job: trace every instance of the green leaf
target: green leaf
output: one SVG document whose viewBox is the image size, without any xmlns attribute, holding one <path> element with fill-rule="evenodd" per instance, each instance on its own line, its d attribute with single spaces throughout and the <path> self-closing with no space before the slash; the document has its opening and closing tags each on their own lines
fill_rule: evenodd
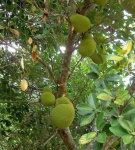
<svg viewBox="0 0 135 150">
<path fill-rule="evenodd" d="M 119 76 L 121 75 L 113 74 L 108 74 L 104 76 L 104 79 L 108 81 L 119 81 L 121 77 Z"/>
<path fill-rule="evenodd" d="M 96 82 L 94 82 L 96 87 L 100 87 L 102 85 L 103 81 L 103 79 L 99 78 L 94 81 Z"/>
<path fill-rule="evenodd" d="M 111 126 L 115 126 L 119 125 L 118 119 L 114 117 L 113 116 L 110 120 L 110 122 Z"/>
<path fill-rule="evenodd" d="M 98 99 L 106 101 L 111 101 L 113 97 L 108 94 L 104 93 L 100 93 L 97 97 Z"/>
<path fill-rule="evenodd" d="M 128 116 L 135 115 L 135 108 L 134 108 L 130 105 L 129 105 L 123 110 L 122 115 L 124 116 Z"/>
<path fill-rule="evenodd" d="M 99 113 L 96 119 L 96 125 L 97 129 L 100 129 L 100 127 L 102 123 L 104 120 L 103 121 L 104 113 L 105 112 L 100 112 L 102 113 Z"/>
<path fill-rule="evenodd" d="M 121 137 L 127 134 L 128 134 L 128 132 L 120 126 L 118 125 L 114 126 L 113 126 L 109 128 L 110 131 L 117 136 Z"/>
<path fill-rule="evenodd" d="M 106 132 L 102 132 L 104 133 L 99 133 L 97 137 L 96 136 L 96 141 L 100 143 L 105 143 L 106 141 L 106 136 L 107 138 Z"/>
<path fill-rule="evenodd" d="M 95 114 L 93 112 L 93 114 L 85 116 L 81 119 L 81 121 L 80 126 L 84 126 L 91 123 L 93 121 Z"/>
<path fill-rule="evenodd" d="M 88 102 L 90 106 L 92 109 L 96 109 L 98 106 L 98 99 L 97 99 L 95 94 L 93 93 L 91 93 L 88 98 Z"/>
<path fill-rule="evenodd" d="M 76 106 L 79 114 L 82 115 L 90 114 L 93 110 L 88 104 L 79 104 Z"/>
<path fill-rule="evenodd" d="M 80 139 L 79 140 L 79 144 L 86 144 L 90 142 L 95 138 L 97 133 L 96 132 L 92 132 L 90 133 L 89 133 L 82 135 Z"/>
<path fill-rule="evenodd" d="M 121 126 L 122 127 L 126 130 L 130 132 L 134 131 L 133 130 L 133 126 L 131 122 L 122 118 L 119 118 L 118 121 Z"/>
<path fill-rule="evenodd" d="M 91 79 L 95 80 L 99 77 L 95 72 L 91 72 L 86 75 Z"/>
<path fill-rule="evenodd" d="M 104 93 L 105 92 L 110 95 L 112 95 L 111 91 L 108 89 L 104 89 Z"/>
<path fill-rule="evenodd" d="M 132 135 L 128 134 L 123 136 L 122 135 L 122 139 L 125 145 L 128 144 L 129 144 L 134 140 Z"/>
<path fill-rule="evenodd" d="M 99 68 L 97 64 L 91 63 L 90 65 L 90 69 L 95 73 L 98 75 L 100 74 L 100 72 Z"/>
<path fill-rule="evenodd" d="M 122 99 L 119 98 L 115 99 L 114 103 L 118 105 L 123 105 L 125 101 L 125 99 Z"/>
</svg>

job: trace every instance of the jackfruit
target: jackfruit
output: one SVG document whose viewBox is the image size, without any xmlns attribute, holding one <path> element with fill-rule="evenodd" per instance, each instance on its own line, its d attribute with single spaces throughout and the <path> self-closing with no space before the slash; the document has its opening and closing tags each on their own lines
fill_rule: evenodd
<svg viewBox="0 0 135 150">
<path fill-rule="evenodd" d="M 91 24 L 89 18 L 88 18 L 85 16 L 79 14 L 75 14 L 70 17 L 70 21 L 73 27 L 76 32 L 81 32 L 79 33 L 85 32 L 90 28 Z"/>
<path fill-rule="evenodd" d="M 95 3 L 101 6 L 103 6 L 107 3 L 108 3 L 109 0 L 94 0 Z"/>
<path fill-rule="evenodd" d="M 69 104 L 73 105 L 69 99 L 65 97 L 61 97 L 56 99 L 56 105 L 55 103 L 56 106 L 60 104 Z"/>
<path fill-rule="evenodd" d="M 43 90 L 43 92 L 52 92 L 52 89 L 48 87 L 44 87 Z"/>
<path fill-rule="evenodd" d="M 41 96 L 41 104 L 43 104 L 45 106 L 50 106 L 55 105 L 56 99 L 55 101 L 55 96 L 50 92 L 43 92 Z"/>
<path fill-rule="evenodd" d="M 53 125 L 59 128 L 64 129 L 65 129 L 71 125 L 74 119 L 75 115 L 75 111 L 73 107 L 69 104 L 62 104 L 58 105 L 54 108 L 52 110 L 50 114 L 50 120 Z"/>
<path fill-rule="evenodd" d="M 95 51 L 96 49 L 96 43 L 93 38 L 87 38 L 89 39 L 86 38 L 82 39 L 82 40 L 78 47 L 78 51 L 81 55 L 83 57 L 88 57 L 92 55 Z"/>
</svg>

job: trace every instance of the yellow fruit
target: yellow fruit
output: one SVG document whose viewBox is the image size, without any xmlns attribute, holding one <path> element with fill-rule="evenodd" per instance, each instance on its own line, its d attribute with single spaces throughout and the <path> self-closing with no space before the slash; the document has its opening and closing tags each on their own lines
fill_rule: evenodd
<svg viewBox="0 0 135 150">
<path fill-rule="evenodd" d="M 94 0 L 95 3 L 101 6 L 103 6 L 109 1 L 107 0 Z"/>
<path fill-rule="evenodd" d="M 55 96 L 50 92 L 43 92 L 41 96 L 41 103 L 45 106 L 50 106 L 54 105 L 56 100 L 55 101 Z"/>
<path fill-rule="evenodd" d="M 133 15 L 135 15 L 135 0 L 124 0 L 122 3 L 123 6 L 125 10 L 132 14 Z"/>
<path fill-rule="evenodd" d="M 52 124 L 59 128 L 64 129 L 65 129 L 71 125 L 74 119 L 75 115 L 75 111 L 73 107 L 69 104 L 62 104 L 58 105 L 54 108 L 53 109 L 50 114 L 50 120 Z"/>
<path fill-rule="evenodd" d="M 102 64 L 103 62 L 103 60 L 100 54 L 94 53 L 94 54 L 90 56 L 90 57 L 94 63 L 98 64 Z"/>
<path fill-rule="evenodd" d="M 89 19 L 85 16 L 79 14 L 75 14 L 70 17 L 70 21 L 73 27 L 76 32 L 81 32 L 79 33 L 85 32 L 89 29 L 91 24 Z"/>
<path fill-rule="evenodd" d="M 96 43 L 93 38 L 88 38 L 90 39 L 85 38 L 87 39 L 82 39 L 81 43 L 79 44 L 78 51 L 81 55 L 83 57 L 89 57 L 90 56 L 95 52 L 96 48 Z"/>
<path fill-rule="evenodd" d="M 52 92 L 52 89 L 48 87 L 44 87 L 43 90 L 43 92 Z"/>
<path fill-rule="evenodd" d="M 65 97 L 59 97 L 61 98 L 57 98 L 56 101 L 56 106 L 60 104 L 69 104 L 73 105 L 69 99 Z"/>
</svg>

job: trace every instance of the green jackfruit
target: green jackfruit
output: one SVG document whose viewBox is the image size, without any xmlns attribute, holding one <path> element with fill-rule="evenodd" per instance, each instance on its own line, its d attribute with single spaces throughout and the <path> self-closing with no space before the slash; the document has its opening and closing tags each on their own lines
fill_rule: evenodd
<svg viewBox="0 0 135 150">
<path fill-rule="evenodd" d="M 83 57 L 88 57 L 92 55 L 95 51 L 96 49 L 96 43 L 93 38 L 87 38 L 89 39 L 86 38 L 82 39 L 82 40 L 78 47 L 78 51 L 81 55 Z"/>
<path fill-rule="evenodd" d="M 74 119 L 75 115 L 75 111 L 73 107 L 69 104 L 62 104 L 58 105 L 54 108 L 52 110 L 50 114 L 50 120 L 53 125 L 59 128 L 64 129 L 65 129 L 71 125 Z"/>
<path fill-rule="evenodd" d="M 52 89 L 48 87 L 44 87 L 43 90 L 43 92 L 52 92 Z"/>
<path fill-rule="evenodd" d="M 90 28 L 91 24 L 89 18 L 88 18 L 85 16 L 79 14 L 75 14 L 70 17 L 70 21 L 73 27 L 76 32 L 81 32 L 79 33 L 85 32 Z"/>
<path fill-rule="evenodd" d="M 55 96 L 50 92 L 43 92 L 41 96 L 41 104 L 43 104 L 45 106 L 50 106 L 55 105 L 56 99 L 55 101 Z"/>
<path fill-rule="evenodd" d="M 107 3 L 108 3 L 109 0 L 94 0 L 95 3 L 101 6 L 103 6 Z"/>
<path fill-rule="evenodd" d="M 60 104 L 69 104 L 73 105 L 69 99 L 65 97 L 59 97 L 61 98 L 57 98 L 56 101 L 56 106 Z"/>
</svg>

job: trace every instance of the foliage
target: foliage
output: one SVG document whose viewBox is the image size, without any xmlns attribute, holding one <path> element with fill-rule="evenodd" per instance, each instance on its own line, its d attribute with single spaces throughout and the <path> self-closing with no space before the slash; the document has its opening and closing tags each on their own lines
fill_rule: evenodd
<svg viewBox="0 0 135 150">
<path fill-rule="evenodd" d="M 0 149 L 14 149 L 23 150 L 33 149 L 38 150 L 43 149 L 60 150 L 68 149 L 72 150 L 81 149 L 99 149 L 106 150 L 113 147 L 116 149 L 135 149 L 134 138 L 135 140 L 135 118 L 134 120 L 135 110 L 134 94 L 135 88 L 135 75 L 134 71 L 135 55 L 134 49 L 135 45 L 135 38 L 134 33 L 135 21 L 133 12 L 129 12 L 123 5 L 123 0 L 110 0 L 103 6 L 96 5 L 93 0 L 70 0 L 64 1 L 60 0 L 56 1 L 52 0 L 41 1 L 27 0 L 6 0 L 8 1 L 1 0 L 0 5 L 0 67 L 0 141 Z M 76 112 L 75 118 L 69 129 L 58 129 L 52 125 L 49 119 L 49 115 L 53 107 L 44 106 L 40 103 L 40 99 L 42 92 L 45 87 L 50 87 L 56 98 L 63 96 L 68 97 L 74 105 Z M 91 26 L 86 33 L 90 34 L 96 42 L 96 53 L 104 60 L 99 63 L 93 62 L 91 58 L 83 58 L 78 52 L 78 46 L 83 38 L 85 33 L 79 33 L 75 32 L 70 22 L 70 16 L 76 13 L 87 16 L 91 22 Z M 28 81 L 28 88 L 22 91 L 20 87 L 21 80 Z M 128 78 L 128 84 L 124 81 Z"/>
</svg>

